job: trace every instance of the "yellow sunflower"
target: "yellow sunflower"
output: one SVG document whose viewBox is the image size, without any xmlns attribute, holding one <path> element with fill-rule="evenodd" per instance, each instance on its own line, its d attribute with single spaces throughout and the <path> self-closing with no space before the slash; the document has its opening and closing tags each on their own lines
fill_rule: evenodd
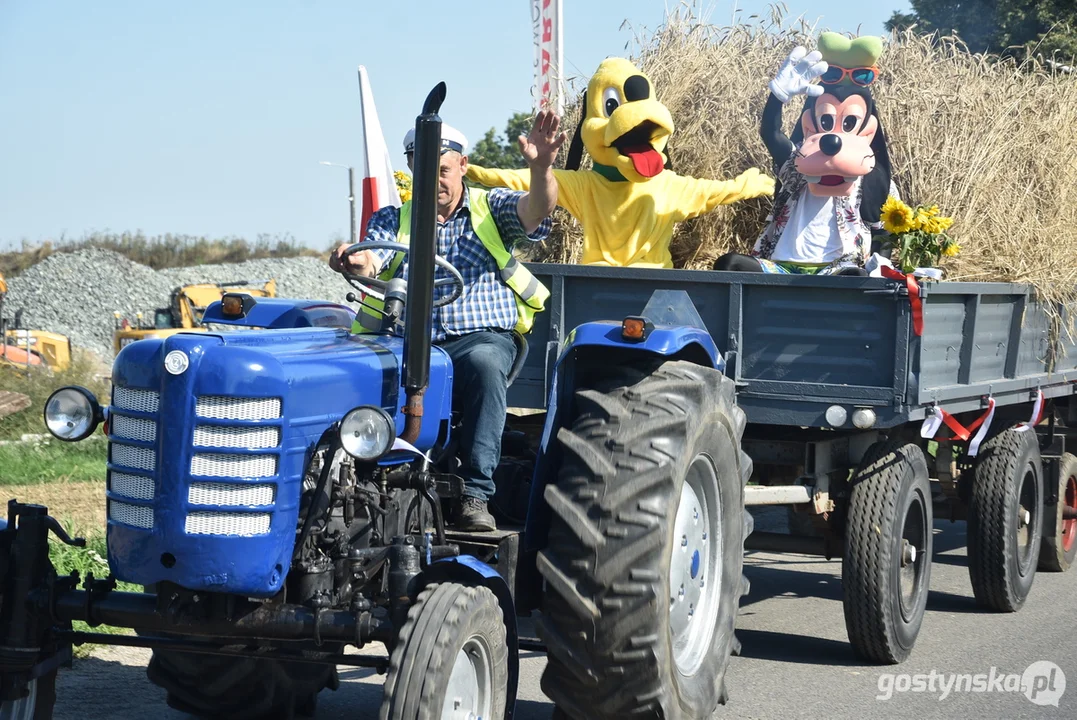
<svg viewBox="0 0 1077 720">
<path fill-rule="evenodd" d="M 926 232 L 933 234 L 939 234 L 944 232 L 952 226 L 953 222 L 952 218 L 944 217 L 930 217 L 921 223 L 921 228 Z"/>
<path fill-rule="evenodd" d="M 952 257 L 958 255 L 960 251 L 960 246 L 957 242 L 952 242 L 945 247 L 942 254 L 947 257 Z"/>
<path fill-rule="evenodd" d="M 403 172 L 398 170 L 393 173 L 394 179 L 402 202 L 407 202 L 412 197 L 412 180 L 410 176 Z"/>
<path fill-rule="evenodd" d="M 885 230 L 895 235 L 907 232 L 916 228 L 913 210 L 903 202 L 892 196 L 887 199 L 882 209 L 882 219 Z"/>
</svg>

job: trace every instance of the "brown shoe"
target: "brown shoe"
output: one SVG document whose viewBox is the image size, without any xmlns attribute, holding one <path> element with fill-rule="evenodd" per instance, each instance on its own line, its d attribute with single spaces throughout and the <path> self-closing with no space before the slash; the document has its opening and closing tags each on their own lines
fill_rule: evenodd
<svg viewBox="0 0 1077 720">
<path fill-rule="evenodd" d="M 463 497 L 455 509 L 453 527 L 461 531 L 487 532 L 497 530 L 494 517 L 490 514 L 487 508 L 487 502 L 473 497 Z"/>
</svg>

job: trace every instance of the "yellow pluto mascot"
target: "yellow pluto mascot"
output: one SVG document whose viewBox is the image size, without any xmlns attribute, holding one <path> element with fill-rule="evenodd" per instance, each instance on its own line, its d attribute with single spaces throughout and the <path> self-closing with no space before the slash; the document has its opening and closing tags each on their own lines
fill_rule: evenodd
<svg viewBox="0 0 1077 720">
<path fill-rule="evenodd" d="M 604 60 L 590 80 L 582 101 L 584 113 L 571 145 L 564 170 L 555 170 L 558 187 L 558 204 L 575 217 L 583 227 L 583 264 L 673 268 L 669 247 L 675 223 L 692 218 L 739 200 L 774 194 L 774 181 L 753 167 L 729 182 L 684 177 L 672 171 L 665 149 L 675 126 L 668 109 L 655 98 L 653 83 L 630 62 L 618 57 Z M 528 190 L 530 171 L 491 169 L 469 165 L 467 179 L 484 186 Z M 594 161 L 592 171 L 579 171 L 584 146 Z"/>
</svg>

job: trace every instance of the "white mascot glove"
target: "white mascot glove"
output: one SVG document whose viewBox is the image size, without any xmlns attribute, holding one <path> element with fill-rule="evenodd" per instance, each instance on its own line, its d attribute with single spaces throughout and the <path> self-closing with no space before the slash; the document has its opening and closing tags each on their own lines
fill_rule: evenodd
<svg viewBox="0 0 1077 720">
<path fill-rule="evenodd" d="M 819 51 L 814 51 L 809 54 L 804 46 L 797 46 L 790 54 L 780 69 L 777 75 L 769 84 L 770 91 L 785 105 L 795 96 L 802 93 L 815 98 L 825 92 L 823 87 L 811 83 L 826 72 L 830 66 L 821 60 L 822 56 Z"/>
</svg>

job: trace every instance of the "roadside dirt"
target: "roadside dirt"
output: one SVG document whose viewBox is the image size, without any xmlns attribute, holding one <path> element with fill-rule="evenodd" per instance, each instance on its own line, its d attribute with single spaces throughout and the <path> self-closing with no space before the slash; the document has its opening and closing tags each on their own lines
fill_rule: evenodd
<svg viewBox="0 0 1077 720">
<path fill-rule="evenodd" d="M 106 508 L 105 483 L 103 478 L 99 481 L 38 483 L 30 485 L 0 485 L 0 493 L 6 498 L 14 498 L 22 502 L 46 505 L 50 509 L 50 514 L 66 525 L 69 520 L 79 532 L 102 531 L 106 530 Z"/>
</svg>

